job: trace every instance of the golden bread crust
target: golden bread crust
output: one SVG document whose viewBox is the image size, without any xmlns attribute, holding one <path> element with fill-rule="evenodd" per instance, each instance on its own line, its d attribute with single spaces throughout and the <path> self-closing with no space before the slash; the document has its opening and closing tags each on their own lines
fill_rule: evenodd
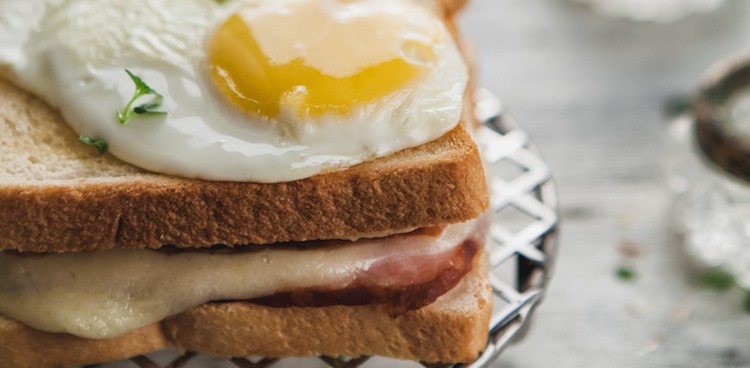
<svg viewBox="0 0 750 368">
<path fill-rule="evenodd" d="M 441 12 L 444 19 L 455 17 L 467 4 L 469 0 L 436 0 L 437 5 Z"/>
<path fill-rule="evenodd" d="M 216 244 L 239 245 L 358 237 L 465 221 L 476 217 L 488 207 L 488 195 L 482 165 L 475 145 L 466 131 L 460 126 L 436 141 L 346 170 L 286 183 L 269 184 L 201 181 L 163 177 L 155 180 L 135 175 L 132 179 L 114 182 L 95 182 L 82 179 L 80 183 L 63 185 L 0 185 L 0 249 L 11 249 L 28 252 L 65 252 L 114 248 L 158 248 L 166 244 L 182 247 L 206 247 Z"/>
<path fill-rule="evenodd" d="M 39 331 L 17 322 L 0 316 L 0 368 L 45 368 L 62 367 L 87 364 L 97 362 L 115 361 L 128 357 L 144 354 L 167 347 L 169 343 L 161 331 L 161 326 L 157 324 L 149 325 L 134 331 L 124 336 L 108 340 L 89 340 L 66 334 L 56 334 Z"/>
</svg>

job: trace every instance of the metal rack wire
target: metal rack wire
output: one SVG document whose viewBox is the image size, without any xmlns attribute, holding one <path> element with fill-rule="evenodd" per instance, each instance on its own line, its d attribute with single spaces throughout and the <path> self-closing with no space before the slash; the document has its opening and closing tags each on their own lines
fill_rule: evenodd
<svg viewBox="0 0 750 368">
<path fill-rule="evenodd" d="M 558 214 L 556 190 L 548 168 L 527 136 L 503 110 L 497 98 L 485 90 L 478 90 L 476 115 L 483 123 L 476 135 L 490 174 L 491 210 L 495 215 L 490 233 L 489 256 L 492 270 L 490 280 L 494 293 L 495 301 L 487 347 L 480 357 L 470 364 L 440 364 L 397 361 L 374 357 L 349 358 L 313 357 L 305 361 L 272 358 L 210 358 L 191 353 L 181 355 L 176 352 L 163 352 L 158 355 L 141 356 L 119 363 L 91 366 L 101 368 L 109 367 L 174 368 L 224 367 L 255 368 L 289 366 L 327 366 L 337 368 L 375 367 L 403 365 L 431 368 L 473 368 L 488 367 L 509 344 L 522 338 L 529 326 L 534 310 L 541 302 L 553 269 L 558 239 Z"/>
</svg>

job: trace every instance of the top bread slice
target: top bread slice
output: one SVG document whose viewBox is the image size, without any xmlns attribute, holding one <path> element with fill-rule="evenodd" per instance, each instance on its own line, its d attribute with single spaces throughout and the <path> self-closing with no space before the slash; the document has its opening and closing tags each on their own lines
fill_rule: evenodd
<svg viewBox="0 0 750 368">
<path fill-rule="evenodd" d="M 329 239 L 356 239 L 469 220 L 478 216 L 488 207 L 488 195 L 481 161 L 475 145 L 465 127 L 475 127 L 470 111 L 473 104 L 469 87 L 464 100 L 465 110 L 462 124 L 436 141 L 348 169 L 287 183 L 269 184 L 201 181 L 151 173 L 123 162 L 110 155 L 100 155 L 91 147 L 82 144 L 58 113 L 41 100 L 0 78 L 0 147 L 0 250 L 10 249 L 25 252 L 67 252 L 114 248 L 157 248 L 167 245 L 196 248 L 222 244 L 230 245 L 263 244 Z M 454 17 L 465 4 L 465 0 L 433 0 L 441 17 L 466 55 L 458 36 Z"/>
<path fill-rule="evenodd" d="M 218 244 L 234 245 L 261 244 L 322 239 L 346 239 L 375 236 L 417 228 L 465 221 L 477 216 L 488 207 L 488 195 L 481 161 L 471 136 L 461 125 L 435 141 L 348 169 L 291 182 L 270 184 L 201 181 L 151 173 L 123 162 L 108 154 L 102 155 L 80 142 L 58 113 L 40 100 L 0 78 L 0 187 L 0 248 L 29 252 L 65 252 L 114 248 L 158 248 L 168 244 L 180 247 L 206 247 Z"/>
</svg>

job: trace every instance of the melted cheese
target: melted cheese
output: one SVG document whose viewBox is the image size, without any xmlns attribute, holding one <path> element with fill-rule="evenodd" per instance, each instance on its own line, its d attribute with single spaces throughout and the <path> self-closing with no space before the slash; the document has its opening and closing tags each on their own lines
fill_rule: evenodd
<svg viewBox="0 0 750 368">
<path fill-rule="evenodd" d="M 447 226 L 439 235 L 419 232 L 380 239 L 366 239 L 351 243 L 337 242 L 313 249 L 267 248 L 253 251 L 168 253 L 146 250 L 111 250 L 82 253 L 45 255 L 22 255 L 12 252 L 0 252 L 0 313 L 38 329 L 51 332 L 64 332 L 87 338 L 111 338 L 212 300 L 237 300 L 250 299 L 296 289 L 321 286 L 344 287 L 361 273 L 382 261 L 400 257 L 435 254 L 451 250 L 475 231 L 476 221 Z"/>
</svg>

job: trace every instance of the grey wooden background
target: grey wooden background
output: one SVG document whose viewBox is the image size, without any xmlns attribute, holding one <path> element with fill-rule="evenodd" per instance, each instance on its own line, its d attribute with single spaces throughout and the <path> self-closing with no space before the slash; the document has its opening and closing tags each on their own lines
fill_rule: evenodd
<svg viewBox="0 0 750 368">
<path fill-rule="evenodd" d="M 636 23 L 607 18 L 564 0 L 474 0 L 461 22 L 477 53 L 481 84 L 496 93 L 541 149 L 557 180 L 562 208 L 562 237 L 558 263 L 550 290 L 526 339 L 507 350 L 495 365 L 499 367 L 750 367 L 750 314 L 742 309 L 743 292 L 723 293 L 701 287 L 681 255 L 679 240 L 668 227 L 671 196 L 665 184 L 663 161 L 666 118 L 662 113 L 663 102 L 671 96 L 694 92 L 701 74 L 713 62 L 742 50 L 750 51 L 750 0 L 733 0 L 715 12 L 694 16 L 669 24 Z M 639 279 L 625 283 L 613 275 L 621 259 L 617 246 L 628 241 L 642 249 L 642 255 L 633 261 Z"/>
</svg>

